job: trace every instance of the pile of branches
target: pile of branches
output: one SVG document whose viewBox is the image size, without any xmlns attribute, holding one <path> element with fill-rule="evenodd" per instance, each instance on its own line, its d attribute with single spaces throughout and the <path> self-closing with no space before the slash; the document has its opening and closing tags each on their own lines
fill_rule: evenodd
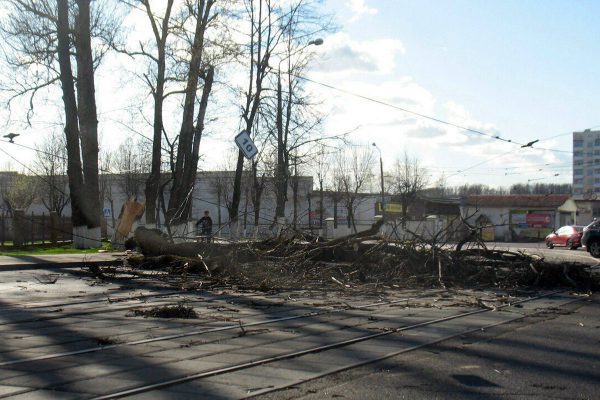
<svg viewBox="0 0 600 400">
<path fill-rule="evenodd" d="M 392 288 L 443 287 L 484 287 L 515 288 L 527 286 L 549 287 L 566 286 L 589 290 L 599 286 L 597 279 L 592 276 L 587 265 L 572 263 L 550 263 L 539 257 L 526 254 L 487 248 L 484 243 L 471 241 L 471 237 L 455 246 L 437 242 L 435 238 L 426 240 L 415 235 L 415 240 L 401 242 L 386 240 L 379 234 L 381 221 L 367 231 L 326 242 L 309 241 L 305 236 L 244 243 L 187 243 L 173 244 L 151 231 L 136 231 L 135 239 L 144 257 L 130 258 L 128 263 L 135 268 L 167 270 L 173 274 L 202 274 L 214 282 L 263 291 L 286 289 L 314 289 L 335 288 L 343 290 L 375 291 Z"/>
</svg>

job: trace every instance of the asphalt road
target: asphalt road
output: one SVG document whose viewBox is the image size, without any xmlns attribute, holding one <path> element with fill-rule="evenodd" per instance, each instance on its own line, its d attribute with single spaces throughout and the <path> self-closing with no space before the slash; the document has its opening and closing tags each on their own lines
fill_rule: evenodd
<svg viewBox="0 0 600 400">
<path fill-rule="evenodd" d="M 262 398 L 274 400 L 293 399 L 311 400 L 324 399 L 504 399 L 597 399 L 600 379 L 600 297 L 597 293 L 589 299 L 518 321 L 452 340 L 378 363 L 323 378 Z"/>
<path fill-rule="evenodd" d="M 576 250 L 570 250 L 564 247 L 556 247 L 552 249 L 547 248 L 544 242 L 536 243 L 516 243 L 494 242 L 485 243 L 490 248 L 506 250 L 517 252 L 522 251 L 528 254 L 537 255 L 543 257 L 547 260 L 561 262 L 559 261 L 578 262 L 593 266 L 599 264 L 600 260 L 590 256 L 585 248 L 579 248 Z"/>
</svg>

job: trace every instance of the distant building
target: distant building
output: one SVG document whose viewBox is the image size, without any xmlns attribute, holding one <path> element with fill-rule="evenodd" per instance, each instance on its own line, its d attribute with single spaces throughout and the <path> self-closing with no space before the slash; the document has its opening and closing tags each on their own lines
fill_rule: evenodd
<svg viewBox="0 0 600 400">
<path fill-rule="evenodd" d="M 600 130 L 593 131 L 588 129 L 582 132 L 573 132 L 573 195 L 576 200 L 594 200 L 600 197 Z"/>
<path fill-rule="evenodd" d="M 562 226 L 577 223 L 577 205 L 569 195 L 557 194 L 547 195 L 473 195 L 464 197 L 461 202 L 461 210 L 463 217 L 473 225 L 488 226 L 493 230 L 490 240 L 520 241 L 537 240 L 543 239 L 546 235 Z"/>
<path fill-rule="evenodd" d="M 190 194 L 192 206 L 188 219 L 192 228 L 205 211 L 209 211 L 215 225 L 213 229 L 218 233 L 222 227 L 224 233 L 229 233 L 226 224 L 229 220 L 227 206 L 231 201 L 235 171 L 203 171 L 197 173 L 194 189 Z M 145 201 L 144 193 L 146 174 L 125 173 L 123 174 L 101 174 L 99 178 L 100 193 L 102 198 L 103 225 L 110 236 L 125 202 L 131 198 L 137 198 L 141 203 Z M 274 181 L 272 177 L 265 177 L 259 210 L 255 210 L 253 202 L 253 182 L 249 173 L 244 173 L 242 180 L 242 192 L 238 215 L 242 229 L 246 232 L 251 232 L 255 227 L 256 220 L 261 231 L 268 232 L 275 218 L 275 196 Z M 309 225 L 313 178 L 309 176 L 291 176 L 289 181 L 285 214 L 288 223 L 294 221 L 302 227 Z M 6 202 L 6 194 L 20 175 L 15 172 L 0 172 L 0 212 L 8 213 L 10 211 Z M 36 193 L 34 200 L 25 210 L 27 215 L 49 215 L 42 193 Z M 63 175 L 58 190 L 68 196 L 68 183 Z M 62 212 L 62 216 L 69 218 L 71 214 L 71 207 L 68 203 Z M 161 210 L 158 216 L 158 226 L 164 226 L 165 218 Z M 170 184 L 166 186 L 164 197 L 168 202 Z M 138 223 L 144 224 L 146 220 L 144 215 Z"/>
</svg>

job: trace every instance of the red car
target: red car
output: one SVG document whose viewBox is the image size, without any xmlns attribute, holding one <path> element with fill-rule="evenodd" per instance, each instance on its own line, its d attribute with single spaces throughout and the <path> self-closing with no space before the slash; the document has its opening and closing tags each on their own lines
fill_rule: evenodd
<svg viewBox="0 0 600 400">
<path fill-rule="evenodd" d="M 571 226 L 565 226 L 550 234 L 545 238 L 545 242 L 548 248 L 552 249 L 555 246 L 564 246 L 572 250 L 574 250 L 582 246 L 581 242 L 581 238 L 583 234 L 583 226 L 569 225 Z"/>
</svg>

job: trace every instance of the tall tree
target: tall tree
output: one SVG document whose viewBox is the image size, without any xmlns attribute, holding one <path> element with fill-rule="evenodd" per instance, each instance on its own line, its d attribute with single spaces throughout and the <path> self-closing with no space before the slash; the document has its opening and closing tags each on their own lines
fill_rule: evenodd
<svg viewBox="0 0 600 400">
<path fill-rule="evenodd" d="M 83 166 L 83 196 L 84 202 L 82 208 L 87 229 L 82 232 L 99 247 L 100 236 L 101 216 L 100 197 L 98 177 L 98 123 L 95 94 L 94 63 L 91 41 L 90 12 L 90 0 L 77 0 L 77 12 L 75 16 L 75 41 L 77 72 L 77 108 L 80 129 L 82 162 Z"/>
<path fill-rule="evenodd" d="M 245 0 L 245 6 L 250 29 L 249 38 L 249 43 L 247 50 L 250 60 L 248 67 L 248 87 L 245 93 L 245 101 L 242 107 L 242 119 L 244 128 L 250 136 L 262 97 L 263 82 L 268 72 L 270 56 L 280 37 L 274 33 L 274 18 L 274 9 L 270 0 Z M 234 179 L 232 199 L 228 207 L 229 219 L 235 226 L 237 223 L 242 190 L 242 177 L 244 169 L 244 155 L 240 149 L 238 153 Z"/>
<path fill-rule="evenodd" d="M 205 57 L 205 42 L 209 25 L 217 17 L 217 13 L 212 10 L 216 0 L 187 0 L 188 9 L 195 19 L 195 27 L 193 36 L 184 97 L 182 121 L 178 141 L 177 152 L 173 174 L 173 182 L 169 199 L 166 218 L 169 224 L 178 225 L 187 222 L 190 215 L 192 200 L 192 193 L 194 186 L 198 164 L 200 143 L 204 132 L 204 123 L 208 105 L 208 101 L 214 80 L 215 68 Z M 195 109 L 199 79 L 203 79 L 203 83 L 197 113 Z"/>
<path fill-rule="evenodd" d="M 165 92 L 167 67 L 167 42 L 171 29 L 171 16 L 174 0 L 167 0 L 163 16 L 156 16 L 150 5 L 150 0 L 139 0 L 144 5 L 152 30 L 156 52 L 152 54 L 145 50 L 144 46 L 140 46 L 139 52 L 135 53 L 146 57 L 152 65 L 150 74 L 145 75 L 146 82 L 150 88 L 154 102 L 151 170 L 146 182 L 145 192 L 146 202 L 146 225 L 156 226 L 157 204 L 160 185 L 160 179 L 162 160 L 162 137 L 164 129 L 163 114 L 163 107 L 166 96 Z"/>
<path fill-rule="evenodd" d="M 288 169 L 284 171 L 286 154 L 290 154 L 289 142 L 285 144 L 285 132 L 291 131 L 293 125 L 292 118 L 283 119 L 284 112 L 290 118 L 293 101 L 284 101 L 284 97 L 292 97 L 297 101 L 296 93 L 293 89 L 299 83 L 295 75 L 300 72 L 299 66 L 304 64 L 306 59 L 299 63 L 296 57 L 307 45 L 307 37 L 320 34 L 327 24 L 318 10 L 317 2 L 308 0 L 294 0 L 287 2 L 279 2 L 268 0 L 245 0 L 247 14 L 246 18 L 250 26 L 247 50 L 244 61 L 249 60 L 247 78 L 248 87 L 244 94 L 244 103 L 242 107 L 242 125 L 248 133 L 257 136 L 253 129 L 255 119 L 263 104 L 265 89 L 268 88 L 265 81 L 272 71 L 276 64 L 268 65 L 272 62 L 288 60 L 288 91 L 284 94 L 278 78 L 277 96 L 275 112 L 269 112 L 273 117 L 274 122 L 269 130 L 277 143 L 277 148 L 276 193 L 279 193 L 277 214 L 282 216 L 286 198 L 283 194 L 287 189 L 287 178 L 289 178 L 289 160 L 287 164 Z M 232 203 L 229 213 L 231 222 L 236 222 L 241 196 L 241 183 L 244 160 L 243 153 L 239 151 Z M 274 76 L 280 77 L 280 62 Z"/>
<path fill-rule="evenodd" d="M 98 183 L 98 126 L 95 96 L 94 71 L 107 48 L 104 44 L 112 42 L 118 29 L 118 21 L 114 12 L 109 19 L 104 13 L 111 14 L 108 6 L 105 10 L 98 1 L 96 5 L 93 19 L 89 0 L 5 0 L 9 7 L 6 24 L 2 24 L 2 34 L 9 49 L 7 56 L 9 64 L 16 72 L 12 100 L 23 95 L 29 95 L 29 119 L 34 111 L 34 97 L 37 92 L 59 82 L 61 86 L 68 162 L 67 166 L 74 232 L 74 247 L 98 246 L 100 238 L 100 207 Z M 91 41 L 92 35 L 101 39 L 92 48 Z"/>
</svg>

